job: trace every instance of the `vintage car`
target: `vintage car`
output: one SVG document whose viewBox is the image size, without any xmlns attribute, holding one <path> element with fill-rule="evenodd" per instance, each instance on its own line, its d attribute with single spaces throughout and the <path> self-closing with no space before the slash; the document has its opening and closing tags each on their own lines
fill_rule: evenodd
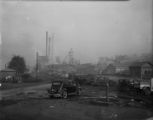
<svg viewBox="0 0 153 120">
<path fill-rule="evenodd" d="M 70 95 L 80 95 L 81 89 L 80 85 L 76 81 L 70 80 L 60 80 L 56 81 L 52 81 L 51 83 L 51 87 L 52 88 L 48 89 L 48 92 L 50 97 L 59 97 L 66 98 Z"/>
</svg>

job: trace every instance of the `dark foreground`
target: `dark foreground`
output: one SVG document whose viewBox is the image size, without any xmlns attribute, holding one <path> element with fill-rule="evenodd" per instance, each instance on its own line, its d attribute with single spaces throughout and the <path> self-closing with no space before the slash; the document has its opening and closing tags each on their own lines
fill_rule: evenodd
<svg viewBox="0 0 153 120">
<path fill-rule="evenodd" d="M 109 95 L 113 97 L 110 97 L 110 104 L 106 104 L 104 98 L 105 94 L 105 90 L 98 87 L 87 86 L 83 86 L 83 90 L 81 96 L 73 96 L 67 99 L 63 99 L 55 98 L 51 99 L 47 96 L 46 89 L 39 88 L 41 89 L 34 91 L 27 93 L 21 93 L 5 99 L 4 101 L 1 101 L 0 106 L 0 120 L 146 120 L 152 117 L 153 116 L 153 112 L 151 106 L 146 106 L 146 104 L 142 101 L 137 101 L 129 99 L 122 99 L 117 97 L 117 93 L 116 92 L 112 92 L 110 91 Z"/>
</svg>

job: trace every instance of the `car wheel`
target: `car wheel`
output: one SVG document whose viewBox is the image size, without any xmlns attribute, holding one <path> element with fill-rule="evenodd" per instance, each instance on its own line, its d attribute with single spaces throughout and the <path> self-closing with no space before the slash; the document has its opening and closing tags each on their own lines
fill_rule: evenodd
<svg viewBox="0 0 153 120">
<path fill-rule="evenodd" d="M 81 94 L 81 90 L 80 89 L 77 91 L 77 95 L 80 95 Z"/>
<path fill-rule="evenodd" d="M 67 99 L 68 96 L 67 91 L 63 91 L 62 96 L 64 99 Z"/>
<path fill-rule="evenodd" d="M 53 98 L 53 96 L 51 95 L 49 95 L 49 98 Z"/>
<path fill-rule="evenodd" d="M 150 89 L 148 88 L 144 88 L 143 90 L 145 95 L 147 96 L 151 94 Z"/>
</svg>

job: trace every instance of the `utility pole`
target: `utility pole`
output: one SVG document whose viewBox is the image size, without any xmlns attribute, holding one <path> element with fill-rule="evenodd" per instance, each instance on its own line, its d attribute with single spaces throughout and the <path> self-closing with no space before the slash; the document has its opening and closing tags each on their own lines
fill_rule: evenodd
<svg viewBox="0 0 153 120">
<path fill-rule="evenodd" d="M 51 64 L 51 51 L 50 53 L 51 49 L 50 47 L 51 41 L 51 37 L 49 37 L 48 40 L 49 45 L 48 46 L 48 56 L 49 64 Z"/>
<path fill-rule="evenodd" d="M 36 54 L 36 76 L 35 76 L 37 81 L 38 77 L 38 73 L 39 69 L 38 62 L 38 57 L 39 55 L 37 51 Z"/>
<path fill-rule="evenodd" d="M 51 48 L 52 50 L 51 57 L 52 61 L 52 64 L 54 64 L 54 35 L 53 33 L 51 42 L 52 44 Z"/>
<path fill-rule="evenodd" d="M 54 71 L 54 32 L 51 38 L 51 62 L 52 66 L 51 64 L 52 68 L 51 67 L 52 70 L 52 75 Z"/>
<path fill-rule="evenodd" d="M 106 101 L 108 104 L 109 100 L 109 80 L 107 78 L 103 78 L 105 79 L 106 87 Z"/>
</svg>

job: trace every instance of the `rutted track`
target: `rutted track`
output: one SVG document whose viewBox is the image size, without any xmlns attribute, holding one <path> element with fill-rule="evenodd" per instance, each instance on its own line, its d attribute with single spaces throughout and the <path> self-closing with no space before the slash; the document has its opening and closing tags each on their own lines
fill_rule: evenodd
<svg viewBox="0 0 153 120">
<path fill-rule="evenodd" d="M 43 84 L 41 85 L 36 85 L 28 87 L 16 88 L 13 89 L 0 91 L 0 98 L 4 98 L 12 96 L 20 93 L 28 91 L 27 92 L 29 91 L 42 89 L 46 89 L 50 87 L 50 84 Z"/>
</svg>

